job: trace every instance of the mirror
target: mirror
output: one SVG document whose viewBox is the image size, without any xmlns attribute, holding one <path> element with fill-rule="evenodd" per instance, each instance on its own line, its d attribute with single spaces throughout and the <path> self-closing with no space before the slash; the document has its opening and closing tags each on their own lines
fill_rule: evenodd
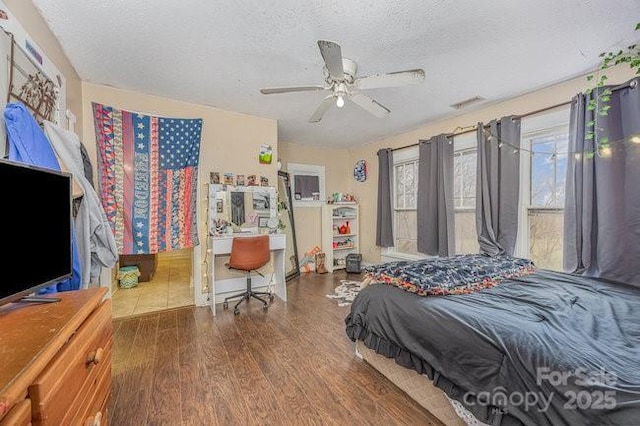
<svg viewBox="0 0 640 426">
<path fill-rule="evenodd" d="M 300 271 L 294 221 L 290 182 L 290 175 L 286 172 L 278 171 L 278 213 L 280 232 L 286 234 L 285 273 L 286 282 L 300 275 Z"/>
<path fill-rule="evenodd" d="M 257 233 L 273 231 L 269 219 L 277 217 L 277 209 L 275 191 L 275 187 L 240 187 L 217 185 L 210 185 L 209 202 L 210 234 L 214 235 L 232 232 L 246 232 Z M 227 224 L 227 226 L 220 225 Z"/>
</svg>

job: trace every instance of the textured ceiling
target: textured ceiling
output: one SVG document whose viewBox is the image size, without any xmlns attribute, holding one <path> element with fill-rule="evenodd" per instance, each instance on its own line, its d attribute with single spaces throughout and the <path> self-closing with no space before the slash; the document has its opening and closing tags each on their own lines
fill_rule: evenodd
<svg viewBox="0 0 640 426">
<path fill-rule="evenodd" d="M 449 105 L 479 94 L 490 102 L 506 98 L 580 74 L 596 66 L 599 52 L 624 45 L 638 37 L 633 28 L 640 17 L 640 0 L 402 0 L 398 1 L 352 0 L 246 0 L 242 1 L 174 0 L 33 0 L 62 44 L 79 75 L 84 80 L 270 118 L 279 120 L 279 140 L 315 145 L 343 147 L 367 143 L 414 128 L 429 121 L 456 113 Z M 422 86 L 368 90 L 366 93 L 393 111 L 391 117 L 379 120 L 349 103 L 342 109 L 332 108 L 318 125 L 306 122 L 325 95 L 324 91 L 261 96 L 259 88 L 285 85 L 323 84 L 322 60 L 316 43 L 319 38 L 340 43 L 343 55 L 359 63 L 359 76 L 422 67 L 427 75 Z"/>
</svg>

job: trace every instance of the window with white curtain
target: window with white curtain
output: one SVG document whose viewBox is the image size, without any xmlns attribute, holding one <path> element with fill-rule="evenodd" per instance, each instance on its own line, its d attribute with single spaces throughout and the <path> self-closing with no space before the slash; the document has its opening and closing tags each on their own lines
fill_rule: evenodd
<svg viewBox="0 0 640 426">
<path fill-rule="evenodd" d="M 563 262 L 563 223 L 565 188 L 567 164 L 569 110 L 566 108 L 523 120 L 521 145 L 525 149 L 521 150 L 521 207 L 519 233 L 518 255 L 532 259 L 539 268 L 561 271 Z"/>
</svg>

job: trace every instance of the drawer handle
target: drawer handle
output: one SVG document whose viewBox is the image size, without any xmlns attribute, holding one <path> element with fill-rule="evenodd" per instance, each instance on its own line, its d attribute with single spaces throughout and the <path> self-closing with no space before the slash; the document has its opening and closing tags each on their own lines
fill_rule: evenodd
<svg viewBox="0 0 640 426">
<path fill-rule="evenodd" d="M 103 348 L 98 348 L 97 350 L 92 352 L 87 356 L 86 363 L 87 366 L 99 364 L 103 358 L 104 352 Z"/>
<path fill-rule="evenodd" d="M 99 412 L 94 416 L 90 417 L 85 420 L 84 426 L 100 426 L 102 422 L 102 414 L 103 413 Z"/>
</svg>

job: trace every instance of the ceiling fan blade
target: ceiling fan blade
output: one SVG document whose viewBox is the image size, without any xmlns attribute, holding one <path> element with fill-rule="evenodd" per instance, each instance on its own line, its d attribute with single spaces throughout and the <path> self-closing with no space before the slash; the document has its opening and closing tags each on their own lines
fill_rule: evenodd
<svg viewBox="0 0 640 426">
<path fill-rule="evenodd" d="M 340 45 L 330 41 L 319 40 L 318 45 L 330 77 L 334 80 L 340 81 L 344 81 L 344 73 L 341 49 Z"/>
<path fill-rule="evenodd" d="M 263 94 L 275 94 L 295 92 L 314 91 L 324 90 L 328 88 L 323 86 L 319 86 L 293 86 L 289 87 L 269 88 L 262 89 L 259 91 Z"/>
<path fill-rule="evenodd" d="M 335 95 L 331 95 L 326 97 L 313 114 L 308 121 L 311 123 L 317 123 L 321 121 L 323 116 L 326 112 L 335 102 Z"/>
<path fill-rule="evenodd" d="M 424 71 L 421 69 L 415 69 L 413 70 L 402 71 L 383 74 L 379 74 L 367 77 L 360 78 L 355 81 L 355 86 L 359 89 L 372 89 L 379 88 L 396 87 L 419 84 L 424 81 L 425 75 Z"/>
<path fill-rule="evenodd" d="M 384 118 L 390 116 L 390 110 L 385 107 L 376 101 L 365 95 L 360 93 L 355 94 L 351 95 L 350 100 L 368 112 L 380 118 Z"/>
</svg>

